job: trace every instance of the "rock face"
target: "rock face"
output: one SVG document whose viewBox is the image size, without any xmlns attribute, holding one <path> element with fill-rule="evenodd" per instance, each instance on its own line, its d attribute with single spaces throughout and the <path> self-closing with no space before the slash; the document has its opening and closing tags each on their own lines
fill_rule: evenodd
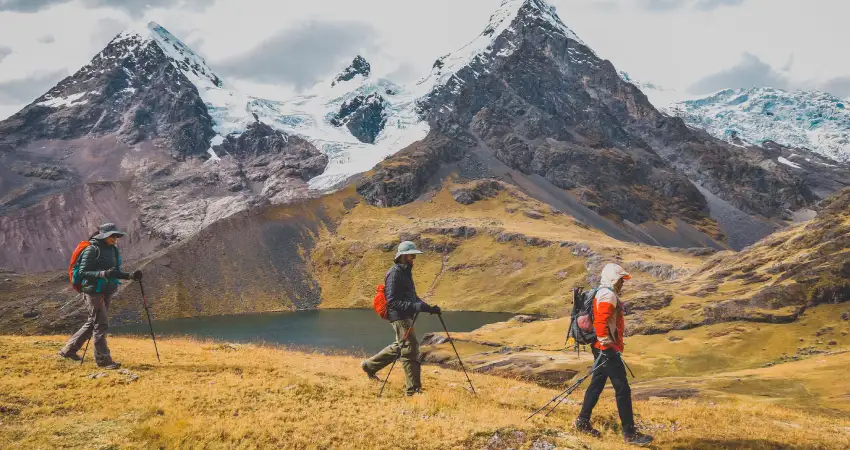
<svg viewBox="0 0 850 450">
<path fill-rule="evenodd" d="M 500 182 L 493 180 L 483 180 L 475 183 L 468 187 L 462 187 L 456 188 L 451 191 L 452 196 L 457 202 L 465 205 L 469 205 L 481 200 L 497 196 L 504 188 Z"/>
<path fill-rule="evenodd" d="M 219 315 L 314 308 L 321 297 L 320 287 L 310 274 L 309 255 L 321 230 L 333 229 L 334 221 L 320 198 L 281 206 L 274 205 L 238 211 L 203 228 L 185 239 L 149 256 L 128 263 L 133 269 L 140 268 L 145 274 L 145 288 L 153 318 L 158 319 L 192 316 Z M 88 315 L 81 297 L 70 288 L 66 272 L 57 272 L 54 276 L 6 275 L 12 282 L 0 282 L 0 331 L 15 334 L 64 334 L 78 328 Z M 110 307 L 110 325 L 145 322 L 138 285 L 124 282 Z M 137 239 L 140 230 L 132 229 L 128 239 Z M 23 313 L 32 316 L 22 320 Z"/>
<path fill-rule="evenodd" d="M 610 62 L 602 59 L 561 22 L 550 5 L 541 0 L 506 0 L 481 35 L 468 46 L 435 62 L 431 75 L 423 82 L 433 86 L 419 108 L 428 119 L 432 130 L 466 144 L 465 155 L 481 155 L 478 160 L 492 158 L 533 181 L 571 193 L 586 208 L 625 227 L 631 224 L 664 223 L 676 218 L 714 237 L 722 237 L 711 224 L 709 206 L 697 187 L 704 188 L 749 215 L 757 214 L 768 218 L 791 219 L 790 212 L 812 204 L 817 198 L 803 180 L 787 166 L 762 164 L 764 158 L 688 127 L 681 119 L 668 116 L 656 110 L 638 88 L 621 77 Z M 380 168 L 370 177 L 374 183 L 388 183 Z M 415 199 L 417 191 L 406 197 Z M 427 163 L 439 167 L 441 162 Z"/>
<path fill-rule="evenodd" d="M 224 152 L 237 158 L 246 161 L 247 170 L 246 177 L 251 181 L 265 181 L 278 175 L 282 177 L 297 178 L 306 181 L 322 173 L 328 162 L 328 157 L 320 152 L 311 144 L 300 137 L 287 135 L 261 122 L 257 122 L 248 126 L 245 132 L 237 136 L 228 136 L 219 146 L 213 147 L 216 152 Z"/>
<path fill-rule="evenodd" d="M 331 119 L 331 123 L 335 126 L 346 126 L 356 138 L 362 142 L 372 144 L 383 129 L 386 122 L 386 118 L 384 112 L 386 105 L 386 100 L 379 94 L 374 93 L 367 95 L 359 95 L 343 103 L 338 113 Z"/>
<path fill-rule="evenodd" d="M 217 137 L 210 111 L 219 114 L 203 97 L 223 84 L 202 59 L 162 27 L 152 23 L 145 29 L 121 33 L 85 66 L 0 125 L 0 244 L 0 265 L 20 271 L 43 271 L 64 268 L 76 243 L 88 237 L 100 222 L 114 222 L 131 232 L 125 244 L 125 256 L 132 260 L 152 253 L 193 235 L 216 221 L 253 206 L 288 203 L 313 196 L 306 182 L 326 170 L 328 158 L 304 139 L 276 130 L 257 119 L 240 131 Z"/>
<path fill-rule="evenodd" d="M 0 124 L 0 151 L 9 151 L 33 141 L 46 139 L 60 140 L 117 135 L 122 142 L 132 145 L 142 141 L 152 140 L 171 151 L 175 157 L 184 158 L 205 153 L 213 136 L 212 121 L 197 89 L 156 42 L 136 33 L 123 33 L 111 42 L 85 66 L 19 112 Z M 205 70 L 198 66 L 188 68 L 192 70 Z"/>
<path fill-rule="evenodd" d="M 357 185 L 357 192 L 373 205 L 388 207 L 401 205 L 415 200 L 423 191 L 429 180 L 438 169 L 442 163 L 460 160 L 469 144 L 465 142 L 432 132 L 423 140 L 413 144 L 395 155 L 392 159 L 392 164 L 381 164 L 371 175 L 360 180 Z"/>
<path fill-rule="evenodd" d="M 352 63 L 336 76 L 330 86 L 334 86 L 340 82 L 352 80 L 355 76 L 360 75 L 367 78 L 371 72 L 371 65 L 362 56 L 358 55 L 353 59 Z"/>
</svg>

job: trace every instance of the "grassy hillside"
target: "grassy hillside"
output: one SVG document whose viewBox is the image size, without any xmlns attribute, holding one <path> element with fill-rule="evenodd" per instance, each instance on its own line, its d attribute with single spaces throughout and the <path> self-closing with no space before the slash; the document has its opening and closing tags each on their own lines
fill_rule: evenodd
<svg viewBox="0 0 850 450">
<path fill-rule="evenodd" d="M 187 240 L 142 261 L 128 263 L 128 268 L 145 270 L 145 286 L 154 317 L 160 319 L 319 307 L 330 308 L 367 307 L 391 263 L 395 248 L 402 239 L 413 239 L 427 253 L 417 261 L 415 277 L 419 294 L 447 309 L 517 312 L 559 316 L 565 313 L 565 302 L 574 286 L 588 283 L 608 260 L 637 265 L 632 270 L 646 283 L 659 282 L 658 274 L 695 271 L 708 256 L 618 241 L 500 182 L 494 195 L 467 205 L 453 199 L 453 192 L 476 186 L 448 181 L 429 197 L 400 207 L 378 208 L 362 202 L 352 187 L 325 197 L 293 205 L 271 207 L 233 216 L 215 223 Z M 7 275 L 0 277 L 0 329 L 8 333 L 53 333 L 70 330 L 87 316 L 82 304 L 68 285 L 65 274 Z M 132 282 L 115 299 L 110 316 L 113 324 L 144 321 L 138 287 Z"/>
<path fill-rule="evenodd" d="M 638 274 L 627 284 L 622 296 L 626 306 L 626 355 L 639 380 L 659 389 L 665 396 L 715 398 L 746 395 L 755 404 L 763 401 L 846 412 L 850 387 L 835 364 L 850 348 L 850 254 L 850 189 L 823 203 L 817 219 L 790 228 L 769 237 L 739 253 L 724 252 L 710 258 L 696 270 L 684 270 L 673 279 L 647 278 L 648 273 Z M 544 384 L 556 384 L 585 365 L 589 358 L 565 350 L 564 337 L 569 321 L 565 318 L 527 323 L 516 321 L 490 325 L 470 333 L 459 334 L 461 352 L 477 371 L 528 379 Z M 436 342 L 425 349 L 429 361 L 446 365 L 453 356 L 448 344 Z"/>
<path fill-rule="evenodd" d="M 678 388 L 661 395 L 676 397 L 685 392 L 686 396 L 712 399 L 749 394 L 747 401 L 759 402 L 768 400 L 775 403 L 850 412 L 850 381 L 841 375 L 841 362 L 850 358 L 850 338 L 847 322 L 842 318 L 850 309 L 843 305 L 822 305 L 807 311 L 798 322 L 790 324 L 762 324 L 743 322 L 722 323 L 664 334 L 632 336 L 626 339 L 625 359 L 634 372 L 638 383 L 647 387 L 663 386 L 675 377 Z M 453 335 L 459 342 L 458 348 L 468 365 L 481 372 L 526 378 L 546 385 L 558 381 L 556 374 L 579 372 L 592 360 L 587 352 L 577 354 L 563 345 L 569 318 L 524 323 L 513 321 L 488 325 L 472 332 Z M 428 361 L 453 365 L 454 355 L 448 343 L 426 347 Z M 730 378 L 729 371 L 750 373 L 751 384 L 722 383 Z"/>
<path fill-rule="evenodd" d="M 379 208 L 360 203 L 346 212 L 334 229 L 324 228 L 311 255 L 312 272 L 322 288 L 322 307 L 370 307 L 376 284 L 381 284 L 400 240 L 415 240 L 427 253 L 416 262 L 415 277 L 419 294 L 447 309 L 516 312 L 551 315 L 563 315 L 565 302 L 574 286 L 587 283 L 588 274 L 595 275 L 606 261 L 643 262 L 685 270 L 696 270 L 705 258 L 655 247 L 618 241 L 583 225 L 572 218 L 536 201 L 507 185 L 495 196 L 465 205 L 454 200 L 451 192 L 471 185 L 448 183 L 430 198 L 395 208 Z M 647 274 L 644 280 L 651 281 L 655 279 Z"/>
<path fill-rule="evenodd" d="M 601 440 L 575 435 L 569 426 L 578 409 L 579 392 L 549 417 L 524 421 L 528 414 L 558 392 L 511 379 L 473 374 L 478 396 L 468 393 L 461 373 L 428 366 L 423 371 L 426 395 L 407 399 L 401 393 L 401 371 L 394 372 L 384 399 L 376 399 L 377 384 L 367 380 L 360 371 L 358 358 L 294 352 L 283 349 L 178 340 L 160 341 L 161 365 L 155 361 L 150 340 L 117 337 L 111 340 L 112 353 L 123 361 L 131 373 L 109 372 L 103 377 L 90 361 L 82 367 L 55 357 L 64 337 L 3 337 L 0 341 L 3 375 L 0 379 L 0 448 L 335 448 L 496 449 L 519 448 L 622 448 L 613 399 L 605 393 L 594 418 L 605 433 Z M 671 399 L 638 396 L 635 406 L 641 428 L 656 435 L 658 448 L 847 448 L 850 444 L 850 419 L 776 404 L 768 408 L 741 395 L 709 401 L 697 399 Z M 825 369 L 817 379 L 825 387 L 837 379 L 840 371 L 850 360 L 843 354 L 822 357 Z M 779 379 L 808 369 L 789 365 L 783 372 L 768 372 Z M 748 371 L 725 376 L 747 378 Z M 809 394 L 818 398 L 824 387 Z"/>
</svg>

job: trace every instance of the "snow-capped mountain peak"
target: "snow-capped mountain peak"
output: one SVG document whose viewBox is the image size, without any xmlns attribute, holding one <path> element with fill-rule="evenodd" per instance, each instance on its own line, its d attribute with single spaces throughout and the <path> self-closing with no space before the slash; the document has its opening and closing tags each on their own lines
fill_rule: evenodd
<svg viewBox="0 0 850 450">
<path fill-rule="evenodd" d="M 156 44 L 184 75 L 196 84 L 203 83 L 219 88 L 223 87 L 222 79 L 209 67 L 204 59 L 162 26 L 155 22 L 149 22 L 146 26 L 132 26 L 117 36 L 113 42 L 120 42 L 124 40 L 137 40 L 140 46 L 151 42 Z M 130 47 L 131 51 L 136 47 Z"/>
<path fill-rule="evenodd" d="M 560 35 L 584 45 L 583 41 L 569 28 L 559 18 L 554 7 L 543 0 L 503 0 L 502 4 L 491 16 L 489 22 L 482 32 L 473 40 L 458 50 L 437 59 L 434 64 L 430 74 L 418 82 L 424 93 L 436 86 L 444 84 L 453 77 L 456 72 L 493 52 L 497 47 L 501 47 L 494 57 L 507 57 L 516 49 L 510 44 L 502 47 L 495 42 L 507 32 L 515 33 L 513 26 L 519 17 L 525 18 L 553 33 Z"/>
<path fill-rule="evenodd" d="M 356 77 L 368 78 L 371 73 L 371 66 L 367 60 L 360 55 L 357 55 L 349 66 L 348 66 L 341 72 L 335 76 L 331 83 L 331 87 L 339 83 L 350 81 Z"/>
<path fill-rule="evenodd" d="M 704 129 L 716 137 L 730 141 L 738 140 L 757 145 L 767 141 L 773 141 L 787 147 L 805 148 L 837 161 L 850 162 L 850 103 L 832 95 L 816 91 L 789 91 L 765 87 L 745 89 L 727 89 L 701 99 L 684 101 L 672 105 L 667 112 L 680 117 L 692 126 Z"/>
</svg>

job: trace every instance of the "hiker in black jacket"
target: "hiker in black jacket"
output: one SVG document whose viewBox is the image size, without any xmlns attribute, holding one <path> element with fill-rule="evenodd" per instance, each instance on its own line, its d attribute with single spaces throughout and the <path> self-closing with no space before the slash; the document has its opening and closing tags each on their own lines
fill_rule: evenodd
<svg viewBox="0 0 850 450">
<path fill-rule="evenodd" d="M 61 357 L 77 361 L 81 359 L 76 353 L 86 342 L 93 335 L 96 366 L 107 369 L 118 369 L 120 364 L 112 360 L 106 339 L 108 327 L 108 309 L 112 298 L 121 280 L 141 280 L 143 274 L 138 270 L 131 274 L 121 271 L 121 259 L 116 240 L 126 235 L 115 224 L 108 223 L 100 226 L 98 232 L 91 236 L 89 246 L 85 248 L 79 258 L 79 275 L 82 280 L 81 292 L 85 295 L 85 305 L 89 313 L 88 320 L 70 339 L 59 353 Z"/>
<path fill-rule="evenodd" d="M 406 394 L 410 396 L 421 393 L 421 386 L 419 354 L 419 341 L 412 329 L 404 340 L 404 336 L 412 326 L 415 314 L 421 312 L 440 314 L 440 309 L 437 305 L 431 306 L 424 302 L 417 295 L 412 275 L 412 270 L 417 253 L 422 255 L 413 242 L 405 241 L 399 245 L 394 264 L 386 274 L 384 291 L 387 300 L 388 318 L 392 325 L 396 337 L 395 341 L 377 354 L 361 363 L 362 368 L 369 378 L 378 380 L 376 373 L 391 363 L 400 356 L 406 379 Z"/>
</svg>

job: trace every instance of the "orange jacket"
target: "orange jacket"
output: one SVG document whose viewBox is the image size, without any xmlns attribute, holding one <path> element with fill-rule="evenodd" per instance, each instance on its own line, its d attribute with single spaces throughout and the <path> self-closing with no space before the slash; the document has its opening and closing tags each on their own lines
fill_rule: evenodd
<svg viewBox="0 0 850 450">
<path fill-rule="evenodd" d="M 624 348 L 624 334 L 625 324 L 622 303 L 617 296 L 611 289 L 602 287 L 598 290 L 594 299 L 593 305 L 594 317 L 594 327 L 597 337 L 597 341 L 593 344 L 595 348 L 602 350 L 613 349 L 621 353 Z"/>
</svg>

